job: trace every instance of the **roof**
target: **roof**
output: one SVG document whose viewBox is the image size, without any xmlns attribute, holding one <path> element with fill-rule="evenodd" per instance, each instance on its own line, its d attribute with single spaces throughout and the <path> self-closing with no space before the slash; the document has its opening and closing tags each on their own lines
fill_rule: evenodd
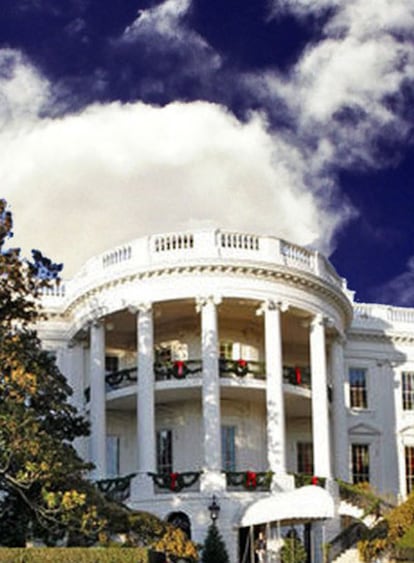
<svg viewBox="0 0 414 563">
<path fill-rule="evenodd" d="M 334 502 L 332 496 L 324 489 L 318 486 L 312 485 L 296 489 L 292 491 L 276 493 L 269 497 L 258 500 L 249 506 L 244 513 L 240 521 L 240 527 L 244 527 L 267 523 L 268 522 L 288 520 L 303 520 L 332 518 L 334 515 Z"/>
</svg>

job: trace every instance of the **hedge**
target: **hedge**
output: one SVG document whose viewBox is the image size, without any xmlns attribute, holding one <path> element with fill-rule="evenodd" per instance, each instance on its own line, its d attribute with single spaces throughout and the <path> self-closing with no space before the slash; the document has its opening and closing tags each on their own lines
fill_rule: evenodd
<svg viewBox="0 0 414 563">
<path fill-rule="evenodd" d="M 147 549 L 141 548 L 120 548 L 0 548 L 0 562 L 3 563 L 150 563 L 149 553 Z"/>
<path fill-rule="evenodd" d="M 396 547 L 394 551 L 394 555 L 396 560 L 409 561 L 414 561 L 414 526 L 411 526 L 400 540 L 396 543 Z"/>
</svg>

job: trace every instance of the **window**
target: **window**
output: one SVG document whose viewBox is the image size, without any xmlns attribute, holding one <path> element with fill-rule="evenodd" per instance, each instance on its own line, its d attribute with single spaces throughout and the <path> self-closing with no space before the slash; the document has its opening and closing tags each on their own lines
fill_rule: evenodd
<svg viewBox="0 0 414 563">
<path fill-rule="evenodd" d="M 310 475 L 313 475 L 313 444 L 309 442 L 297 442 L 297 469 L 298 473 L 302 473 Z"/>
<path fill-rule="evenodd" d="M 173 460 L 172 437 L 172 431 L 165 429 L 157 432 L 156 440 L 157 466 L 157 472 L 162 474 L 163 473 L 171 473 L 173 470 Z"/>
<path fill-rule="evenodd" d="M 228 360 L 232 360 L 233 358 L 233 343 L 229 341 L 220 342 L 220 349 L 219 356 L 221 359 Z"/>
<path fill-rule="evenodd" d="M 163 363 L 170 362 L 172 359 L 172 351 L 170 347 L 162 346 L 160 346 L 155 348 L 155 361 L 158 362 Z"/>
<path fill-rule="evenodd" d="M 107 435 L 106 440 L 106 454 L 107 476 L 110 477 L 115 477 L 119 476 L 120 472 L 120 440 L 119 436 L 111 435 Z"/>
<path fill-rule="evenodd" d="M 364 482 L 369 482 L 369 444 L 352 444 L 352 480 L 354 484 Z"/>
<path fill-rule="evenodd" d="M 105 370 L 108 374 L 109 373 L 117 372 L 119 368 L 119 358 L 116 356 L 105 356 Z"/>
<path fill-rule="evenodd" d="M 405 462 L 406 484 L 406 489 L 407 495 L 411 493 L 414 489 L 414 446 L 405 446 Z"/>
<path fill-rule="evenodd" d="M 223 471 L 235 471 L 236 465 L 236 450 L 235 446 L 236 426 L 221 426 L 221 443 L 222 461 L 222 465 Z"/>
<path fill-rule="evenodd" d="M 366 369 L 362 368 L 350 368 L 349 371 L 350 399 L 350 404 L 351 408 L 367 408 L 367 397 L 366 374 Z"/>
<path fill-rule="evenodd" d="M 403 410 L 414 410 L 414 372 L 402 372 L 402 392 Z"/>
</svg>

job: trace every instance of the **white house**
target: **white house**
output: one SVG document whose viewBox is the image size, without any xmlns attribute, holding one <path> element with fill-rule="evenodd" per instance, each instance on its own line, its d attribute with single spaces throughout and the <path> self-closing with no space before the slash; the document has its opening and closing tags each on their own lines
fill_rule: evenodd
<svg viewBox="0 0 414 563">
<path fill-rule="evenodd" d="M 286 525 L 297 525 L 312 554 L 312 562 L 321 560 L 320 544 L 339 531 L 340 506 L 336 496 L 335 477 L 350 482 L 369 481 L 376 490 L 403 499 L 414 483 L 414 310 L 354 302 L 352 293 L 327 259 L 319 253 L 273 237 L 216 230 L 201 230 L 145 237 L 90 259 L 76 276 L 44 296 L 44 306 L 49 316 L 38 328 L 45 348 L 53 352 L 74 390 L 73 401 L 91 419 L 91 437 L 78 445 L 82 455 L 96 464 L 94 478 L 113 492 L 123 495 L 130 507 L 147 510 L 186 527 L 192 538 L 202 543 L 210 522 L 212 498 L 221 507 L 217 522 L 233 562 L 248 561 L 259 530 L 266 532 L 269 558 L 273 561 Z M 296 487 L 293 474 L 309 474 L 319 486 Z"/>
</svg>

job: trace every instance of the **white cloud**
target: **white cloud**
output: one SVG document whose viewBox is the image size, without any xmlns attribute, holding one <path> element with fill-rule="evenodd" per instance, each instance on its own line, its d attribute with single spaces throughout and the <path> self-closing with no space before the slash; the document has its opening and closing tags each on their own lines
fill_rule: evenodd
<svg viewBox="0 0 414 563">
<path fill-rule="evenodd" d="M 300 151 L 281 139 L 271 137 L 261 116 L 255 115 L 244 125 L 222 107 L 210 103 L 197 102 L 188 104 L 174 103 L 161 109 L 139 103 L 123 105 L 119 103 L 90 106 L 77 115 L 32 120 L 30 127 L 7 127 L 0 134 L 0 179 L 3 195 L 11 203 L 15 216 L 16 243 L 27 250 L 33 247 L 40 248 L 56 260 L 64 260 L 70 273 L 90 256 L 111 246 L 147 233 L 186 229 L 200 225 L 213 224 L 227 228 L 270 233 L 304 244 L 323 241 L 321 248 L 327 251 L 334 231 L 342 219 L 340 213 L 333 215 L 325 209 L 325 204 L 310 193 L 304 183 L 306 164 Z"/>
<path fill-rule="evenodd" d="M 321 13 L 329 7 L 332 11 L 325 24 L 321 38 L 318 42 L 309 44 L 287 76 L 274 73 L 267 73 L 261 77 L 261 85 L 266 87 L 269 99 L 278 96 L 284 100 L 296 125 L 298 136 L 305 141 L 310 138 L 329 139 L 335 149 L 331 156 L 330 165 L 352 166 L 358 163 L 376 167 L 381 165 L 373 151 L 376 139 L 382 135 L 402 143 L 407 137 L 413 125 L 400 116 L 390 100 L 400 97 L 403 85 L 414 80 L 414 44 L 412 40 L 414 25 L 414 3 L 410 0 L 351 0 L 344 2 L 337 0 L 274 0 L 274 12 L 287 11 L 302 17 Z"/>
<path fill-rule="evenodd" d="M 380 286 L 373 289 L 372 292 L 373 299 L 381 303 L 392 303 L 401 306 L 412 306 L 414 302 L 414 256 L 408 260 L 406 271 Z"/>
<path fill-rule="evenodd" d="M 145 10 L 140 10 L 138 17 L 132 25 L 128 26 L 124 33 L 124 39 L 133 39 L 139 34 L 148 30 L 154 31 L 167 37 L 181 39 L 185 32 L 182 26 L 181 19 L 185 16 L 189 9 L 191 4 L 191 0 L 166 0 L 166 1 L 152 8 Z"/>
<path fill-rule="evenodd" d="M 142 234 L 184 229 L 209 224 L 250 231 L 267 232 L 303 244 L 315 244 L 323 251 L 330 251 L 337 228 L 347 220 L 352 212 L 339 200 L 333 172 L 337 164 L 344 167 L 360 162 L 379 167 L 372 150 L 376 136 L 386 127 L 388 134 L 402 141 L 411 126 L 385 101 L 387 97 L 399 96 L 403 82 L 414 78 L 414 45 L 404 38 L 414 21 L 414 5 L 407 0 L 279 0 L 276 5 L 304 17 L 333 8 L 320 41 L 309 46 L 287 75 L 274 72 L 233 75 L 235 87 L 247 88 L 253 98 L 262 100 L 268 111 L 282 100 L 291 119 L 291 128 L 276 135 L 269 133 L 264 117 L 256 115 L 243 125 L 220 105 L 197 102 L 156 108 L 140 103 L 89 106 L 77 115 L 42 119 L 37 116 L 48 101 L 49 84 L 15 51 L 0 51 L 0 115 L 7 123 L 0 134 L 0 177 L 3 193 L 12 204 L 16 222 L 16 242 L 26 247 L 39 247 L 58 260 L 64 260 L 71 271 L 96 252 Z M 174 50 L 187 62 L 177 71 L 203 78 L 207 86 L 221 64 L 221 59 L 202 37 L 188 27 L 186 19 L 192 0 L 169 0 L 140 13 L 118 41 L 150 45 L 159 56 Z M 340 112 L 351 112 L 341 121 L 337 119 Z"/>
<path fill-rule="evenodd" d="M 39 113 L 46 103 L 49 95 L 49 86 L 47 82 L 33 67 L 20 52 L 12 49 L 0 49 L 0 125 L 4 125 L 8 123 L 26 121 L 36 118 Z"/>
<path fill-rule="evenodd" d="M 414 9 L 411 0 L 271 0 L 272 16 L 285 12 L 295 14 L 300 17 L 306 18 L 310 15 L 321 15 L 329 10 L 331 14 L 326 30 L 328 33 L 348 31 L 355 35 L 365 35 L 369 32 L 377 33 L 389 30 L 412 31 Z"/>
<path fill-rule="evenodd" d="M 166 0 L 160 4 L 145 10 L 140 10 L 138 16 L 134 22 L 126 28 L 119 40 L 120 43 L 127 43 L 144 42 L 147 47 L 149 46 L 154 53 L 164 53 L 167 58 L 176 53 L 181 53 L 185 58 L 185 63 L 179 71 L 184 75 L 192 72 L 198 75 L 207 74 L 219 68 L 221 64 L 221 58 L 200 35 L 187 26 L 184 19 L 191 7 L 192 0 Z"/>
</svg>

